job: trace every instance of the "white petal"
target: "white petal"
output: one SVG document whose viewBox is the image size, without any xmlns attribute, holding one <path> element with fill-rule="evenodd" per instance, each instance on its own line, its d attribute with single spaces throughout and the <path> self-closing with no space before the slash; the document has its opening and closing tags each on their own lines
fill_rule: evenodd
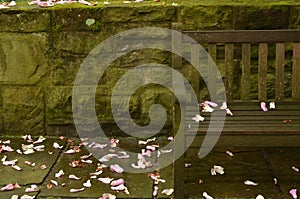
<svg viewBox="0 0 300 199">
<path fill-rule="evenodd" d="M 227 103 L 225 102 L 223 102 L 221 107 L 219 108 L 222 110 L 228 109 L 227 108 Z"/>
<path fill-rule="evenodd" d="M 11 199 L 18 199 L 18 195 L 12 195 Z"/>
<path fill-rule="evenodd" d="M 22 168 L 16 165 L 12 165 L 11 167 L 16 170 L 19 171 L 23 170 L 22 169 Z"/>
<path fill-rule="evenodd" d="M 202 112 L 206 112 L 210 113 L 214 111 L 215 110 L 208 105 L 209 104 L 203 104 L 202 102 L 201 106 L 202 108 Z"/>
<path fill-rule="evenodd" d="M 256 199 L 264 199 L 264 197 L 260 194 L 259 193 L 256 197 Z"/>
<path fill-rule="evenodd" d="M 70 149 L 64 152 L 66 154 L 74 154 L 75 152 L 75 150 L 74 149 Z"/>
<path fill-rule="evenodd" d="M 217 103 L 210 101 L 205 101 L 202 103 L 204 103 L 212 107 L 216 107 L 219 105 Z"/>
<path fill-rule="evenodd" d="M 297 172 L 299 172 L 299 168 L 298 168 L 294 166 L 292 166 L 292 169 Z"/>
<path fill-rule="evenodd" d="M 115 191 L 122 191 L 126 189 L 124 188 L 126 188 L 124 184 L 123 184 L 116 186 L 112 186 L 111 189 Z"/>
<path fill-rule="evenodd" d="M 15 1 L 11 1 L 8 5 L 10 7 L 16 6 L 16 2 Z"/>
<path fill-rule="evenodd" d="M 102 198 L 105 199 L 114 199 L 118 198 L 114 195 L 109 193 L 104 193 L 103 195 L 102 193 Z"/>
<path fill-rule="evenodd" d="M 10 166 L 15 165 L 18 161 L 18 159 L 13 159 L 15 160 L 7 161 L 3 161 L 2 164 L 6 166 Z"/>
<path fill-rule="evenodd" d="M 275 109 L 275 102 L 270 102 L 269 105 L 270 109 Z"/>
<path fill-rule="evenodd" d="M 113 179 L 113 178 L 106 177 L 104 178 L 98 178 L 99 181 L 105 184 L 110 184 Z"/>
<path fill-rule="evenodd" d="M 26 194 L 28 192 L 35 192 L 39 191 L 39 189 L 37 185 L 34 184 L 29 187 L 31 188 L 26 188 L 25 190 Z"/>
<path fill-rule="evenodd" d="M 92 164 L 94 162 L 91 160 L 86 160 L 82 159 L 81 162 L 88 164 Z"/>
<path fill-rule="evenodd" d="M 226 151 L 226 155 L 227 154 L 232 157 L 235 155 L 231 152 L 229 151 Z"/>
<path fill-rule="evenodd" d="M 245 186 L 246 185 L 253 186 L 255 186 L 259 184 L 252 181 L 248 180 L 244 181 Z"/>
<path fill-rule="evenodd" d="M 31 196 L 24 194 L 26 195 L 21 196 L 21 198 L 19 199 L 34 199 L 35 197 L 36 196 Z"/>
<path fill-rule="evenodd" d="M 6 161 L 7 157 L 5 154 L 1 160 L 1 162 L 2 162 Z"/>
<path fill-rule="evenodd" d="M 80 159 L 87 159 L 92 156 L 92 153 L 89 153 L 91 154 L 81 156 Z"/>
<path fill-rule="evenodd" d="M 83 188 L 77 189 L 70 189 L 71 194 L 72 193 L 81 192 L 85 190 L 84 186 Z"/>
<path fill-rule="evenodd" d="M 10 144 L 12 142 L 9 140 L 5 140 L 7 141 L 1 141 L 0 143 L 6 144 Z"/>
<path fill-rule="evenodd" d="M 200 122 L 204 121 L 205 118 L 198 114 L 197 113 L 195 117 L 192 117 L 192 121 L 193 120 L 196 122 Z"/>
<path fill-rule="evenodd" d="M 10 147 L 11 146 L 2 145 L 2 150 L 9 152 L 11 152 L 15 150 Z"/>
<path fill-rule="evenodd" d="M 91 185 L 92 185 L 90 180 L 87 180 L 87 182 L 83 183 L 83 186 L 87 188 L 91 187 Z"/>
<path fill-rule="evenodd" d="M 45 140 L 47 139 L 42 136 L 41 136 L 37 139 L 39 140 L 36 140 L 33 144 L 41 143 Z"/>
<path fill-rule="evenodd" d="M 34 149 L 33 148 L 29 148 L 31 149 L 28 149 L 24 151 L 23 150 L 23 154 L 27 155 L 28 154 L 33 154 L 34 153 Z"/>
<path fill-rule="evenodd" d="M 61 170 L 57 173 L 55 173 L 55 177 L 58 178 L 64 175 L 64 171 L 62 170 Z"/>
<path fill-rule="evenodd" d="M 70 174 L 69 177 L 69 179 L 79 180 L 82 179 L 73 174 Z"/>
<path fill-rule="evenodd" d="M 174 189 L 172 188 L 168 189 L 163 189 L 161 193 L 167 195 L 168 196 L 172 195 L 172 194 L 174 191 Z"/>
<path fill-rule="evenodd" d="M 62 149 L 64 147 L 62 146 L 61 146 L 56 142 L 53 143 L 53 148 L 58 149 Z"/>
<path fill-rule="evenodd" d="M 50 182 L 56 186 L 58 186 L 58 182 L 54 180 L 50 180 Z"/>
<path fill-rule="evenodd" d="M 34 165 L 35 167 L 36 163 L 28 161 L 25 161 L 25 165 L 26 164 L 33 167 Z"/>
<path fill-rule="evenodd" d="M 214 198 L 206 193 L 208 192 L 203 192 L 203 197 L 206 199 L 212 199 Z"/>
</svg>

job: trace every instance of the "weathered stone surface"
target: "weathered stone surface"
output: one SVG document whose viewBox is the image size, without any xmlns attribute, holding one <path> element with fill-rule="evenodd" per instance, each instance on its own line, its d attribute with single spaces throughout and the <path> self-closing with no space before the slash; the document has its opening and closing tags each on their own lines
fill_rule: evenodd
<svg viewBox="0 0 300 199">
<path fill-rule="evenodd" d="M 143 22 L 148 21 L 172 21 L 177 18 L 176 17 L 176 7 L 168 6 L 142 6 L 140 7 L 110 7 L 105 9 L 104 8 L 102 21 L 105 22 L 134 22 L 139 21 Z"/>
<path fill-rule="evenodd" d="M 224 6 L 201 6 L 197 5 L 199 6 L 187 6 L 183 7 L 180 11 L 181 12 L 180 14 L 182 19 L 183 27 L 184 30 L 204 30 L 229 29 L 233 29 L 233 22 L 232 7 Z"/>
<path fill-rule="evenodd" d="M 58 36 L 55 41 L 55 47 L 60 51 L 65 51 L 76 54 L 87 54 L 95 47 L 104 39 L 100 32 L 60 32 Z"/>
<path fill-rule="evenodd" d="M 18 84 L 22 85 L 29 84 L 36 84 L 44 78 L 47 73 L 47 60 L 45 56 L 47 48 L 47 36 L 43 33 L 26 34 L 14 33 L 0 33 L 0 82 L 7 84 Z"/>
<path fill-rule="evenodd" d="M 234 10 L 233 14 L 234 16 L 234 29 L 283 29 L 288 28 L 289 18 L 289 6 L 248 6 L 245 6 L 241 7 L 237 7 L 233 8 Z"/>
<path fill-rule="evenodd" d="M 41 88 L 33 87 L 24 87 L 20 88 L 3 88 L 3 113 L 4 131 L 9 134 L 10 133 L 35 134 L 44 134 L 44 111 L 43 92 Z"/>
<path fill-rule="evenodd" d="M 51 87 L 47 89 L 45 103 L 46 101 L 46 118 L 47 124 L 52 125 L 56 125 L 73 124 L 72 111 L 72 87 Z"/>
<path fill-rule="evenodd" d="M 29 10 L 12 10 L 14 11 L 6 10 L 5 11 L 1 10 L 0 17 L 0 32 L 6 32 L 4 31 L 13 32 L 37 32 L 46 31 L 50 29 L 50 14 L 48 11 L 39 9 L 33 9 Z"/>
<path fill-rule="evenodd" d="M 84 5 L 80 5 L 76 4 L 78 5 L 73 5 L 72 7 L 66 8 L 65 6 L 57 7 L 57 9 L 53 9 L 52 13 L 53 21 L 52 30 L 56 32 L 63 31 L 63 30 L 70 31 L 96 31 L 101 29 L 101 25 L 102 11 L 103 8 L 99 7 L 88 7 L 88 8 Z"/>
<path fill-rule="evenodd" d="M 290 15 L 289 28 L 294 29 L 299 29 L 300 27 L 300 6 L 291 6 L 290 9 Z"/>
<path fill-rule="evenodd" d="M 84 59 L 84 57 L 82 56 L 63 52 L 59 54 L 62 56 L 56 58 L 55 60 L 53 57 L 51 72 L 51 78 L 52 84 L 56 86 L 59 85 L 69 86 L 73 85 L 74 82 L 76 78 L 77 73 Z"/>
</svg>

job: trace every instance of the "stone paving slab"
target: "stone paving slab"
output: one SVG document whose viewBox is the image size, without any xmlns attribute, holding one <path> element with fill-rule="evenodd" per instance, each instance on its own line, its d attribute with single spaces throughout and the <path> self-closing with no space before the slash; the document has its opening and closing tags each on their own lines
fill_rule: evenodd
<svg viewBox="0 0 300 199">
<path fill-rule="evenodd" d="M 279 187 L 282 192 L 283 196 L 286 198 L 291 198 L 291 194 L 290 196 L 289 191 L 291 189 L 297 188 L 296 189 L 300 190 L 300 173 L 292 169 L 292 167 L 295 167 L 300 169 L 300 147 L 280 147 L 275 148 L 266 148 L 264 149 L 267 155 L 275 177 L 277 178 Z"/>
<path fill-rule="evenodd" d="M 23 195 L 26 187 L 29 187 L 30 184 L 41 184 L 48 174 L 50 170 L 55 163 L 60 153 L 61 149 L 54 149 L 52 146 L 54 141 L 63 146 L 65 145 L 65 141 L 57 138 L 47 138 L 44 142 L 39 144 L 35 144 L 35 146 L 41 145 L 45 145 L 45 151 L 37 151 L 32 154 L 19 154 L 15 151 L 22 148 L 22 144 L 30 144 L 22 139 L 20 135 L 20 138 L 10 138 L 0 139 L 1 140 L 6 140 L 8 139 L 12 142 L 9 145 L 15 150 L 12 152 L 4 152 L 0 154 L 1 159 L 2 158 L 7 155 L 7 160 L 11 160 L 18 159 L 17 165 L 23 169 L 19 171 L 13 169 L 9 166 L 5 166 L 2 164 L 0 164 L 0 183 L 1 187 L 2 187 L 10 183 L 17 183 L 22 187 L 12 191 L 0 192 L 0 198 L 10 198 L 13 194 L 19 195 Z M 34 162 L 36 166 L 30 166 L 24 163 L 27 161 Z M 46 165 L 46 169 L 40 169 L 41 165 Z M 27 195 L 34 195 L 37 193 L 31 193 Z M 37 136 L 32 139 L 37 140 Z"/>
<path fill-rule="evenodd" d="M 260 150 L 256 148 L 232 148 L 231 150 L 235 155 L 231 157 L 225 153 L 227 149 L 223 148 L 217 148 L 202 160 L 198 158 L 197 153 L 199 149 L 191 148 L 186 152 L 186 163 L 191 163 L 191 166 L 185 169 L 185 195 L 189 198 L 201 198 L 203 192 L 206 192 L 212 196 L 218 198 L 234 197 L 243 198 L 255 198 L 258 194 L 262 194 L 267 198 L 280 198 L 280 193 L 276 190 L 269 172 L 264 158 Z M 225 168 L 225 174 L 221 175 L 211 176 L 210 169 L 215 165 L 219 165 Z M 250 180 L 259 184 L 256 186 L 248 186 L 244 184 L 244 180 Z M 200 179 L 202 183 L 198 183 Z"/>
<path fill-rule="evenodd" d="M 173 165 L 170 165 L 166 167 L 161 169 L 160 172 L 160 174 L 161 178 L 166 180 L 166 182 L 164 183 L 160 183 L 159 186 L 158 198 L 172 198 L 173 196 L 173 194 L 169 196 L 166 195 L 161 193 L 163 189 L 169 189 L 174 188 L 174 169 Z"/>
<path fill-rule="evenodd" d="M 89 154 L 91 150 L 87 151 L 87 147 L 82 147 L 80 152 L 75 154 L 63 154 L 60 158 L 58 163 L 53 169 L 50 173 L 48 177 L 43 184 L 40 192 L 39 197 L 43 198 L 50 197 L 60 197 L 93 198 L 99 198 L 104 193 L 110 193 L 115 195 L 119 198 L 152 198 L 153 183 L 152 179 L 148 175 L 148 173 L 129 173 L 125 172 L 121 174 L 114 173 L 108 170 L 110 168 L 105 168 L 103 173 L 97 177 L 108 177 L 116 179 L 123 178 L 125 181 L 125 186 L 129 189 L 130 194 L 128 195 L 123 192 L 118 192 L 111 190 L 110 185 L 104 184 L 100 182 L 96 179 L 91 179 L 92 187 L 88 188 L 81 192 L 75 193 L 70 193 L 71 188 L 83 188 L 83 183 L 90 179 L 90 173 L 94 173 L 97 167 L 98 160 L 94 157 L 88 158 L 93 161 L 93 164 L 82 164 L 82 167 L 78 168 L 72 168 L 69 163 L 80 158 L 80 156 Z M 59 186 L 53 186 L 49 191 L 46 187 L 48 186 L 46 185 L 51 183 L 50 180 L 56 180 L 59 184 Z M 137 147 L 133 143 L 120 140 L 120 148 L 125 145 L 133 147 Z M 55 174 L 60 170 L 64 170 L 65 175 L 60 178 L 54 178 Z M 72 180 L 68 179 L 69 174 L 73 174 L 82 179 L 79 180 Z M 110 151 L 106 149 L 101 150 L 102 155 L 106 155 Z M 130 164 L 129 160 L 125 159 L 124 158 L 123 162 Z M 111 160 L 110 162 L 104 164 L 108 166 L 111 164 Z M 72 148 L 69 145 L 66 149 Z M 61 186 L 63 182 L 66 185 Z M 111 152 L 114 149 L 110 149 Z M 99 150 L 98 153 L 99 156 Z"/>
</svg>

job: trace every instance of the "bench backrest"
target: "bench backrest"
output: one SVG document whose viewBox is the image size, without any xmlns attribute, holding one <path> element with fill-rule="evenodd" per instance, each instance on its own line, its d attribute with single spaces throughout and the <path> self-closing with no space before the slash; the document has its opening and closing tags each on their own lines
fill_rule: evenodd
<svg viewBox="0 0 300 199">
<path fill-rule="evenodd" d="M 274 100 L 286 100 L 285 92 L 285 82 L 288 82 L 287 78 L 291 78 L 292 93 L 289 99 L 300 99 L 300 30 L 225 30 L 223 31 L 183 31 L 184 34 L 192 38 L 200 44 L 206 46 L 208 52 L 213 60 L 216 61 L 218 56 L 225 60 L 225 74 L 224 83 L 226 91 L 227 101 L 239 100 L 246 101 L 251 100 L 250 86 L 251 70 L 251 66 L 253 59 L 253 52 L 251 48 L 256 47 L 258 51 L 256 58 L 258 67 L 257 75 L 257 81 L 258 91 L 256 100 L 267 100 L 267 77 L 268 65 L 270 65 L 270 58 L 268 51 L 271 46 L 275 49 L 275 57 L 272 58 L 275 63 L 275 80 L 274 85 L 275 91 Z M 239 99 L 233 98 L 234 89 L 234 75 L 236 76 L 236 70 L 234 70 L 234 60 L 239 59 L 241 63 L 241 79 L 240 86 L 242 87 Z M 285 77 L 285 66 L 287 61 L 286 52 L 287 47 L 291 48 L 292 53 L 288 60 L 292 60 L 292 68 L 291 77 Z M 195 76 L 192 78 L 192 85 L 196 92 L 199 90 L 199 74 L 194 73 Z M 191 60 L 197 60 L 197 48 L 192 46 L 198 44 L 191 44 Z M 212 81 L 212 78 L 208 78 L 208 81 Z M 183 44 L 188 41 L 182 40 Z M 241 51 L 241 53 L 234 53 L 237 51 Z M 216 54 L 221 52 L 223 55 Z"/>
</svg>

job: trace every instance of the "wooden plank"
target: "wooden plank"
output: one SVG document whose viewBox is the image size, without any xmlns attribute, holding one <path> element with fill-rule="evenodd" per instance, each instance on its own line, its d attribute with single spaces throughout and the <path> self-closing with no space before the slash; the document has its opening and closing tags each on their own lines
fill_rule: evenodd
<svg viewBox="0 0 300 199">
<path fill-rule="evenodd" d="M 293 99 L 300 99 L 300 43 L 294 43 L 293 50 L 293 66 L 292 83 L 292 95 Z"/>
<path fill-rule="evenodd" d="M 180 128 L 179 124 L 183 121 L 184 121 L 185 114 L 184 116 L 184 109 L 181 113 L 181 109 L 179 104 L 175 103 L 175 97 L 173 102 L 174 106 L 173 117 L 173 133 L 175 138 L 175 132 L 177 132 L 176 137 L 177 137 L 174 141 L 174 154 L 174 197 L 177 198 L 184 198 L 184 194 L 181 190 L 184 185 L 184 178 L 183 174 L 184 166 L 184 156 L 182 156 L 175 161 L 175 157 L 178 157 L 180 153 L 184 150 L 185 150 L 185 144 L 184 129 Z M 174 34 L 172 34 L 172 47 L 175 52 L 179 52 L 181 55 L 182 45 L 182 37 L 178 38 L 178 35 Z M 173 52 L 172 57 L 172 68 L 181 70 L 182 68 L 182 59 L 180 56 L 176 55 L 175 56 Z M 177 31 L 181 31 L 182 27 L 181 28 L 181 23 L 172 23 L 172 29 Z M 172 78 L 174 78 L 173 75 Z"/>
<path fill-rule="evenodd" d="M 280 42 L 300 42 L 300 30 L 224 30 L 219 31 L 184 31 L 183 33 L 188 36 L 192 38 L 199 43 L 257 43 Z M 184 40 L 183 40 L 183 42 L 189 42 Z"/>
<path fill-rule="evenodd" d="M 178 52 L 178 54 L 181 54 L 182 48 L 182 37 L 181 37 L 177 34 L 172 33 L 172 51 L 174 52 Z M 172 68 L 177 69 L 182 69 L 182 57 L 174 53 L 172 53 Z M 172 23 L 172 27 L 174 30 L 181 31 L 181 23 Z"/>
<path fill-rule="evenodd" d="M 275 99 L 278 100 L 283 100 L 284 98 L 284 72 L 285 54 L 285 44 L 283 43 L 277 43 L 276 46 L 276 71 L 275 90 Z"/>
<path fill-rule="evenodd" d="M 200 57 L 199 59 L 200 51 L 200 46 L 197 44 L 192 44 L 191 47 L 191 62 L 193 66 L 199 66 L 200 64 Z M 192 86 L 197 97 L 199 97 L 199 87 L 200 75 L 198 71 L 194 68 L 192 69 L 193 71 L 191 81 Z"/>
<path fill-rule="evenodd" d="M 211 58 L 211 60 L 208 60 L 208 89 L 210 92 L 211 99 L 216 99 L 216 91 L 217 83 L 216 74 L 217 72 L 215 70 L 214 63 L 216 63 L 216 54 L 217 50 L 216 49 L 216 45 L 214 44 L 209 44 L 208 47 L 208 52 Z"/>
<path fill-rule="evenodd" d="M 300 145 L 300 135 L 280 135 L 276 134 L 260 135 L 248 135 L 244 134 L 242 135 L 222 135 L 219 140 L 216 146 L 224 146 L 228 147 L 241 146 L 252 146 L 263 147 L 278 146 L 282 146 L 286 147 L 289 146 L 295 146 L 299 147 Z M 201 146 L 201 144 L 204 138 L 204 136 L 197 136 L 191 146 L 192 147 L 197 147 Z"/>
<path fill-rule="evenodd" d="M 246 44 L 242 44 L 242 89 L 242 94 L 241 99 L 244 101 L 249 100 L 250 94 L 250 75 L 251 57 L 251 45 L 248 43 L 244 43 Z"/>
<path fill-rule="evenodd" d="M 258 99 L 259 101 L 263 101 L 266 100 L 267 96 L 266 93 L 267 75 L 268 54 L 268 44 L 266 43 L 260 43 L 259 46 L 259 58 L 258 77 Z"/>
<path fill-rule="evenodd" d="M 227 101 L 232 101 L 233 97 L 233 75 L 234 71 L 233 62 L 233 44 L 226 44 L 225 47 L 225 64 L 226 68 L 225 77 L 225 81 L 226 95 Z"/>
</svg>

